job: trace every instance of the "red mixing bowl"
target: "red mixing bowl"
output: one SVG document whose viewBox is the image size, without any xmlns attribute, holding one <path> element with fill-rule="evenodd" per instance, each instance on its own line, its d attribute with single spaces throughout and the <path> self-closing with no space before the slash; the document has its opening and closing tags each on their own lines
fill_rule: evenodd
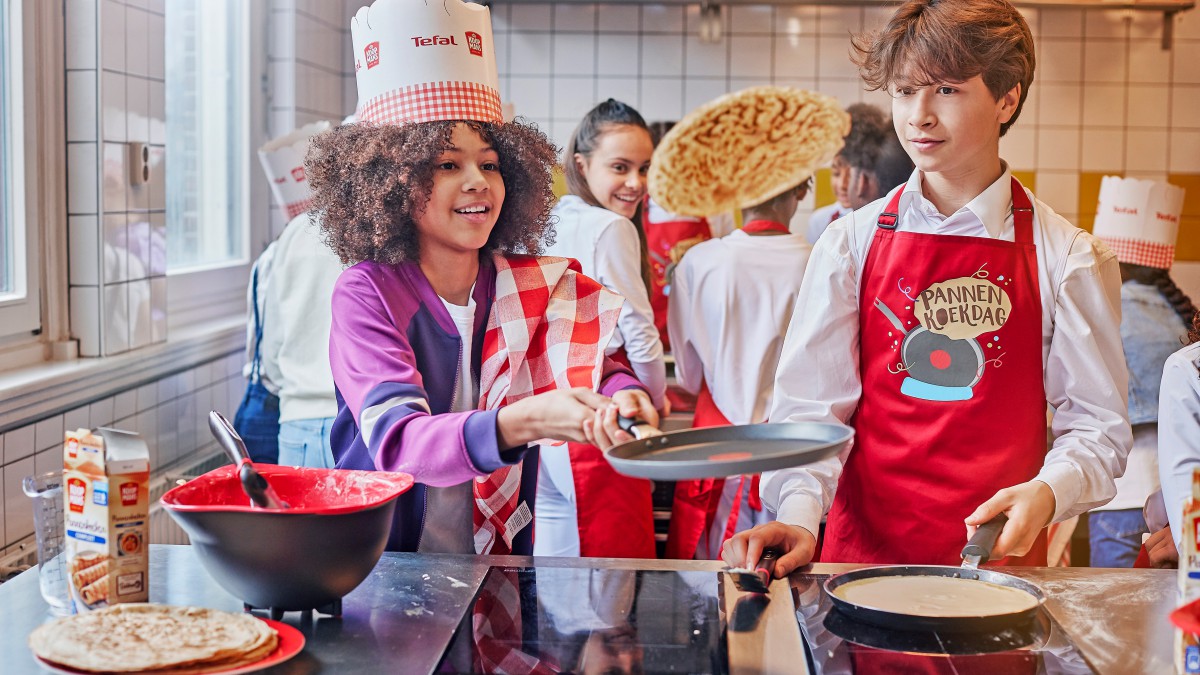
<svg viewBox="0 0 1200 675">
<path fill-rule="evenodd" d="M 413 486 L 413 477 L 402 473 L 309 468 L 256 464 L 256 468 L 290 509 L 254 508 L 243 490 L 234 464 L 221 467 L 166 492 L 160 501 L 188 535 L 205 569 L 229 592 L 253 607 L 281 610 L 305 610 L 325 606 L 346 595 L 363 581 L 381 557 L 387 542 L 398 497 Z"/>
</svg>

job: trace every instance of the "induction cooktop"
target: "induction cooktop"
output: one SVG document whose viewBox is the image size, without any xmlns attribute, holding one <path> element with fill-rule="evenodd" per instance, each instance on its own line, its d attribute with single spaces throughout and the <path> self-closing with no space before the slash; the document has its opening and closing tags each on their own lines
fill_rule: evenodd
<svg viewBox="0 0 1200 675">
<path fill-rule="evenodd" d="M 529 567 L 493 567 L 487 573 L 435 672 L 458 673 L 526 672 L 531 673 L 665 673 L 720 674 L 731 672 L 726 646 L 727 619 L 721 603 L 721 574 L 712 572 L 646 571 L 533 566 Z M 804 638 L 805 654 L 796 654 L 797 672 L 804 672 L 801 662 L 815 675 L 900 672 L 905 673 L 1072 674 L 1093 672 L 1069 639 L 1046 612 L 1030 624 L 987 634 L 944 634 L 890 630 L 859 623 L 839 613 L 821 589 L 824 575 L 805 575 L 792 579 L 798 629 Z"/>
</svg>

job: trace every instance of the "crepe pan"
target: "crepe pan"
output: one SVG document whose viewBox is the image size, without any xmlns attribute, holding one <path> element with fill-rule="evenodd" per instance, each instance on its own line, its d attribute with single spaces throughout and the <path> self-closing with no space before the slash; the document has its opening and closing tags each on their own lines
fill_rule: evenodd
<svg viewBox="0 0 1200 675">
<path fill-rule="evenodd" d="M 692 429 L 665 433 L 639 420 L 619 417 L 619 426 L 635 436 L 635 440 L 616 445 L 604 451 L 604 456 L 619 474 L 655 480 L 679 480 L 726 477 L 800 466 L 834 456 L 843 449 L 853 436 L 853 428 L 835 423 L 768 423 Z"/>
<path fill-rule="evenodd" d="M 977 565 L 987 561 L 995 541 L 1007 519 L 1002 515 L 979 528 L 963 550 L 964 565 L 960 567 L 937 565 L 903 565 L 868 567 L 832 576 L 824 582 L 824 588 L 834 605 L 845 615 L 855 620 L 890 629 L 953 632 L 978 632 L 995 631 L 1033 621 L 1045 602 L 1045 595 L 1037 585 L 1015 576 L 987 569 L 978 569 Z M 1036 602 L 1033 607 L 1017 612 L 998 613 L 981 606 L 977 613 L 968 616 L 934 617 L 882 610 L 867 605 L 848 601 L 834 593 L 836 588 L 854 581 L 890 577 L 913 577 L 918 576 L 948 577 L 980 581 L 1020 590 L 1032 596 Z"/>
</svg>

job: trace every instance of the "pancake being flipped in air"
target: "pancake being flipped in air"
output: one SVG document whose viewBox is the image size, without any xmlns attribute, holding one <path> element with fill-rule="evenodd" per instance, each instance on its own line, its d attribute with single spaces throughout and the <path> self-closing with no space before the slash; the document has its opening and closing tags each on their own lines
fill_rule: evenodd
<svg viewBox="0 0 1200 675">
<path fill-rule="evenodd" d="M 666 210 L 683 215 L 702 217 L 758 205 L 801 183 L 821 167 L 827 165 L 842 146 L 851 121 L 836 99 L 814 92 L 789 87 L 758 86 L 727 94 L 695 109 L 666 134 L 655 151 L 649 173 L 649 189 L 652 199 Z"/>
</svg>

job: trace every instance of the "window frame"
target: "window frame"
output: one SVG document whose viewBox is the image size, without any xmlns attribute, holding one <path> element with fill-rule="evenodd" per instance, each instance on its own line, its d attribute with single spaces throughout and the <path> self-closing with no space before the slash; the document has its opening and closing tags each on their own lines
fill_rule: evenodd
<svg viewBox="0 0 1200 675">
<path fill-rule="evenodd" d="M 35 41 L 26 37 L 34 30 L 32 12 L 26 11 L 23 0 L 0 0 L 0 6 L 8 31 L 0 45 L 4 49 L 7 72 L 0 74 L 0 96 L 4 99 L 8 115 L 0 119 L 5 126 L 4 133 L 11 144 L 1 149 L 8 157 L 0 157 L 0 167 L 12 166 L 12 171 L 0 171 L 0 180 L 5 181 L 4 202 L 0 206 L 0 213 L 12 225 L 15 248 L 24 252 L 14 257 L 14 292 L 0 296 L 0 339 L 3 343 L 26 342 L 41 332 L 43 326 L 42 303 L 41 232 L 33 203 L 37 198 L 37 178 L 38 134 L 33 132 L 37 118 L 37 82 L 30 75 L 30 64 L 36 62 Z"/>
</svg>

